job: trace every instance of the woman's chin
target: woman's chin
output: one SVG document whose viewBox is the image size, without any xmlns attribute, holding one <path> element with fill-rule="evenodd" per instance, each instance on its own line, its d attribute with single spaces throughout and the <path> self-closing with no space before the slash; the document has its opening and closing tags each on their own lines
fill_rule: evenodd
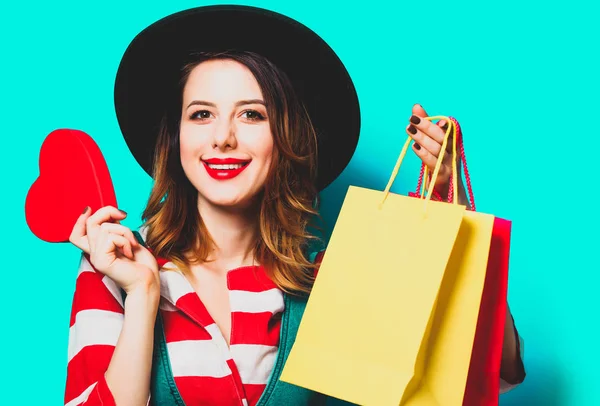
<svg viewBox="0 0 600 406">
<path fill-rule="evenodd" d="M 218 207 L 225 209 L 246 209 L 252 206 L 252 205 L 256 200 L 257 196 L 248 194 L 238 194 L 236 195 L 214 195 L 204 196 L 203 200 L 213 206 Z"/>
</svg>

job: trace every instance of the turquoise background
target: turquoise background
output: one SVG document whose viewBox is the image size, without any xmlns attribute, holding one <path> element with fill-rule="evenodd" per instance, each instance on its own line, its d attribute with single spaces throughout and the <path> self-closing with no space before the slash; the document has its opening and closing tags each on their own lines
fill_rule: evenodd
<svg viewBox="0 0 600 406">
<path fill-rule="evenodd" d="M 553 3 L 510 1 L 462 4 L 436 1 L 350 3 L 305 0 L 301 2 L 257 1 L 242 3 L 270 8 L 296 18 L 320 34 L 340 54 L 356 84 L 362 108 L 362 135 L 355 157 L 343 175 L 323 193 L 323 213 L 330 225 L 334 223 L 348 184 L 383 189 L 398 155 L 412 104 L 420 103 L 431 113 L 457 116 L 462 125 L 478 210 L 514 220 L 508 300 L 526 345 L 527 380 L 521 387 L 501 397 L 501 405 L 600 405 L 598 339 L 598 219 L 599 79 L 597 6 L 579 1 Z M 136 228 L 152 183 L 132 158 L 120 134 L 113 108 L 113 79 L 123 51 L 137 33 L 155 20 L 181 9 L 210 3 L 172 0 L 167 2 L 26 2 L 0 6 L 2 152 L 1 167 L 4 259 L 1 275 L 3 313 L 1 386 L 2 404 L 61 405 L 66 371 L 69 317 L 79 252 L 69 244 L 47 244 L 32 235 L 24 220 L 24 203 L 27 190 L 38 174 L 38 153 L 45 136 L 55 129 L 68 127 L 85 131 L 98 142 L 111 171 L 120 207 L 130 213 L 126 225 Z M 419 160 L 411 153 L 392 190 L 403 194 L 415 187 Z"/>
</svg>

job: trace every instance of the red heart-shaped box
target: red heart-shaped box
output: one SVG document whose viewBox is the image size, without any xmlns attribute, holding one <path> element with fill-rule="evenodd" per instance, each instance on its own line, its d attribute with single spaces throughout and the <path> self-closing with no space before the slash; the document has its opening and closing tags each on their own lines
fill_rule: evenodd
<svg viewBox="0 0 600 406">
<path fill-rule="evenodd" d="M 106 162 L 98 146 L 89 135 L 79 130 L 59 129 L 50 133 L 43 142 L 40 152 L 39 165 L 40 175 L 32 185 L 27 195 L 25 206 L 26 221 L 31 231 L 39 238 L 48 242 L 67 242 L 77 219 L 82 213 L 86 206 L 90 206 L 93 212 L 104 206 L 110 205 L 117 207 L 115 192 Z"/>
</svg>

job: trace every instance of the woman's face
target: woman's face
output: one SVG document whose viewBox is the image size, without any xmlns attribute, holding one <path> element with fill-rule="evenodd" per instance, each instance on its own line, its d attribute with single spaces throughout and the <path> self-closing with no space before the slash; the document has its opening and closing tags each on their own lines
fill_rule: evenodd
<svg viewBox="0 0 600 406">
<path fill-rule="evenodd" d="M 273 152 L 273 139 L 267 115 L 267 111 L 260 87 L 250 70 L 244 65 L 232 60 L 210 60 L 200 64 L 193 69 L 184 88 L 180 132 L 180 156 L 183 169 L 187 177 L 198 192 L 199 204 L 242 208 L 248 206 L 264 185 L 271 164 Z"/>
</svg>

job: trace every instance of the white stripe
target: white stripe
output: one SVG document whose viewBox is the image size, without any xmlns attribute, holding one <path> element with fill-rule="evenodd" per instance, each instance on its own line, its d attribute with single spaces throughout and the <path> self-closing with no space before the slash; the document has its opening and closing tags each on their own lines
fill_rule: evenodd
<svg viewBox="0 0 600 406">
<path fill-rule="evenodd" d="M 89 262 L 86 257 L 82 252 L 80 259 L 77 276 L 78 276 L 85 272 L 90 272 L 95 273 L 95 271 L 92 266 L 90 262 Z"/>
<path fill-rule="evenodd" d="M 90 394 L 94 388 L 96 386 L 97 382 L 95 382 L 91 385 L 83 392 L 80 395 L 64 405 L 67 406 L 73 406 L 78 405 L 82 403 L 87 400 Z"/>
<path fill-rule="evenodd" d="M 232 313 L 233 312 L 260 313 L 265 312 L 277 313 L 283 311 L 284 307 L 284 300 L 282 291 L 276 288 L 262 292 L 253 292 L 238 290 L 234 290 L 230 291 L 230 304 Z"/>
<path fill-rule="evenodd" d="M 83 349 L 87 346 L 96 345 L 111 345 L 115 346 L 119 337 L 123 323 L 123 314 L 101 310 L 92 309 L 90 310 L 83 310 L 77 313 L 74 325 L 70 329 L 69 333 L 68 356 L 69 361 Z"/>
<path fill-rule="evenodd" d="M 102 280 L 102 281 L 112 295 L 117 301 L 121 306 L 123 309 L 124 307 L 122 293 L 121 289 L 118 286 L 112 279 L 105 275 Z"/>
<path fill-rule="evenodd" d="M 230 375 L 231 371 L 212 340 L 190 340 L 167 343 L 167 344 L 173 375 L 174 377 L 195 376 L 213 377 L 218 378 Z"/>
<path fill-rule="evenodd" d="M 192 287 L 182 274 L 176 271 L 159 271 L 161 287 L 161 295 L 175 305 L 180 298 L 186 294 L 195 292 Z M 172 262 L 168 262 L 163 266 L 176 267 Z"/>
<path fill-rule="evenodd" d="M 231 353 L 240 373 L 241 379 L 244 384 L 267 384 L 271 372 L 273 368 L 278 350 L 277 347 L 271 346 L 243 344 L 231 345 Z"/>
<path fill-rule="evenodd" d="M 244 397 L 242 400 L 243 406 L 248 406 L 248 403 L 246 399 Z"/>
<path fill-rule="evenodd" d="M 224 359 L 228 360 L 232 358 L 229 352 L 229 348 L 225 340 L 221 331 L 215 322 L 205 327 L 205 328 L 210 335 L 212 339 L 214 344 L 221 353 Z"/>
<path fill-rule="evenodd" d="M 102 280 L 104 284 L 113 296 L 118 302 L 124 308 L 121 291 L 117 284 L 113 280 L 106 276 L 104 276 Z M 82 253 L 79 266 L 78 273 L 78 277 L 83 273 L 87 272 L 96 273 L 96 272 L 91 264 Z"/>
<path fill-rule="evenodd" d="M 145 243 L 147 236 L 148 226 L 144 225 L 138 229 L 138 232 L 144 241 Z"/>
</svg>

